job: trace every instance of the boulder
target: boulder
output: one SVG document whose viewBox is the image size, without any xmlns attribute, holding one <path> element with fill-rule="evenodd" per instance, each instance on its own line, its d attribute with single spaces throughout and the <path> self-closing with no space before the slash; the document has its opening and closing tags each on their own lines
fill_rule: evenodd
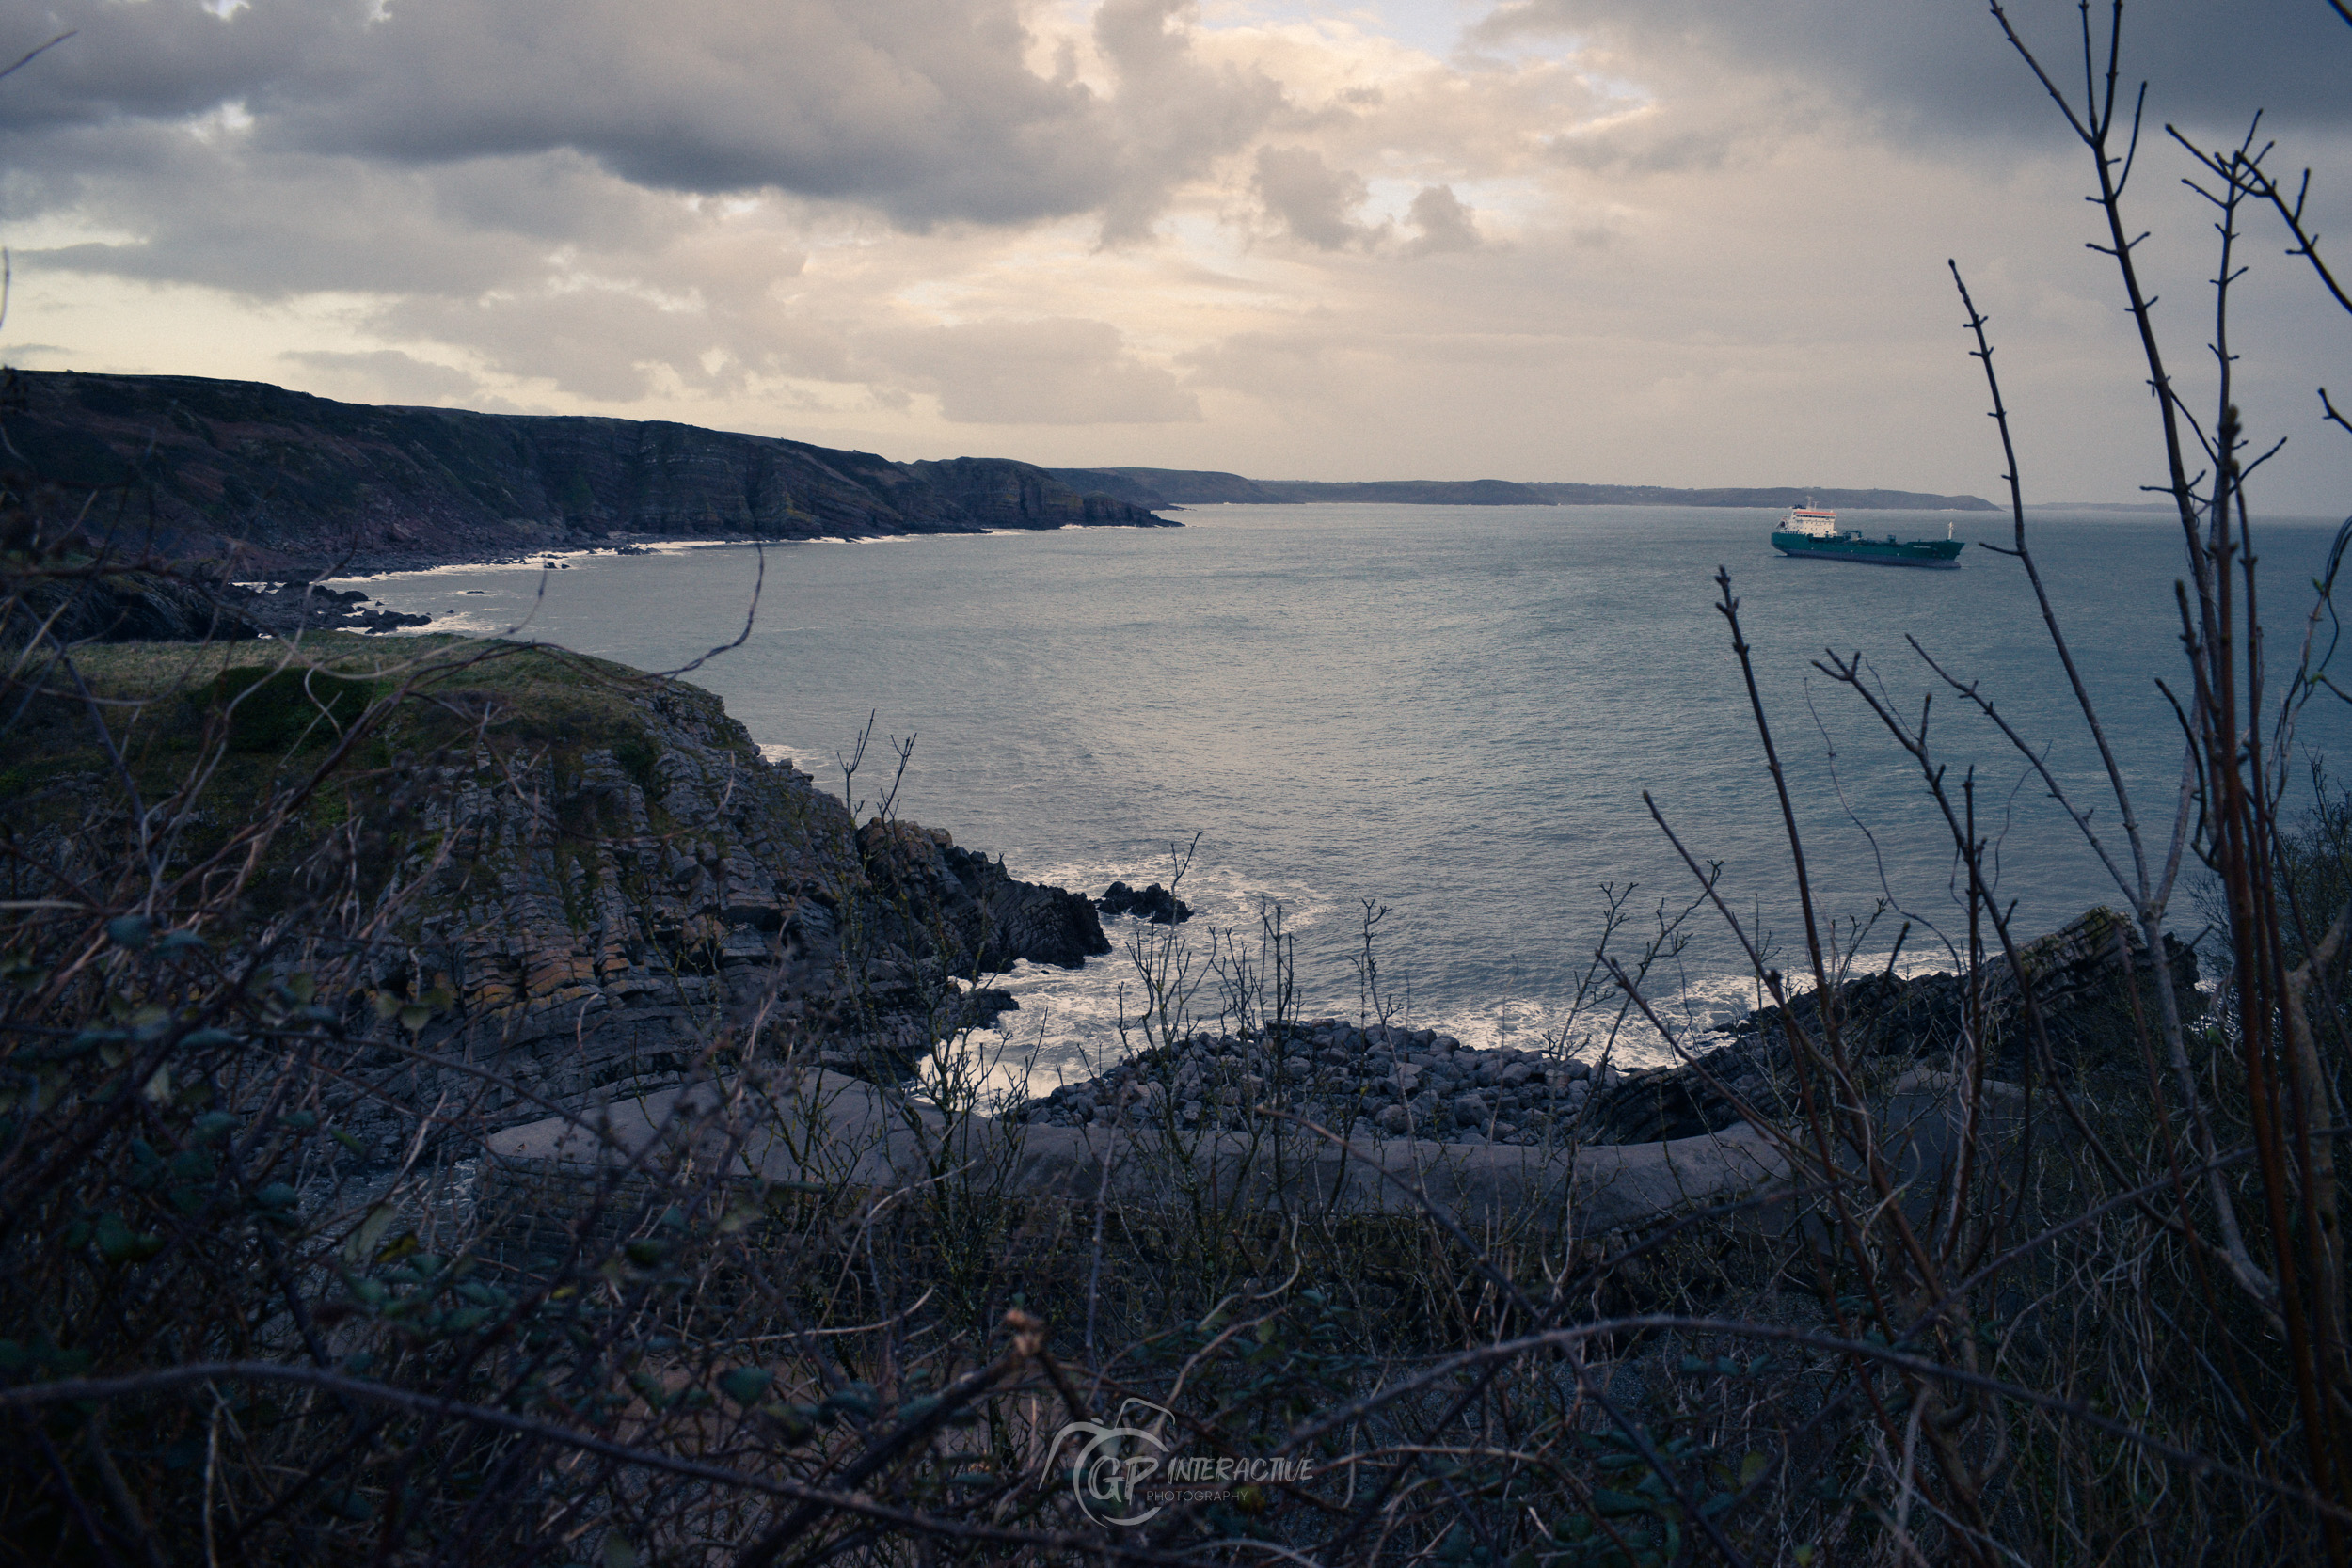
<svg viewBox="0 0 2352 1568">
<path fill-rule="evenodd" d="M 1189 906 L 1157 882 L 1141 889 L 1133 888 L 1124 881 L 1114 881 L 1102 896 L 1094 901 L 1094 906 L 1104 913 L 1128 915 L 1155 925 L 1175 925 L 1189 920 L 1192 912 Z"/>
<path fill-rule="evenodd" d="M 1613 1143 L 1645 1143 L 1728 1127 L 1743 1117 L 1735 1099 L 1776 1108 L 1793 1101 L 1792 1038 L 1821 1038 L 1820 1001 L 1809 990 L 1786 1006 L 1763 1008 L 1692 1043 L 1691 1058 L 1676 1066 L 1630 1071 L 1602 1087 L 1591 1118 L 1591 1138 Z M 2071 1077 L 2113 1059 L 2136 1073 L 2140 1069 L 2122 983 L 2128 972 L 2144 985 L 2154 972 L 2129 924 L 2106 907 L 2095 907 L 2063 927 L 2021 947 L 2019 956 L 2060 1072 Z M 1848 981 L 1836 992 L 1840 1034 L 1850 1059 L 1861 1063 L 1893 1059 L 1929 1065 L 1947 1060 L 1962 1041 L 1968 986 L 1961 975 L 1938 973 L 1906 978 L 1882 974 Z M 1993 1078 L 2028 1083 L 2038 1072 L 2032 1036 L 2010 965 L 1998 956 L 1988 963 L 1982 980 Z M 2185 1015 L 2201 1010 L 2195 954 L 2167 934 L 2166 960 Z M 2151 1000 L 2144 1005 L 2152 1028 L 2156 1014 Z M 2117 947 L 2120 939 L 2129 955 L 2128 969 Z"/>
</svg>

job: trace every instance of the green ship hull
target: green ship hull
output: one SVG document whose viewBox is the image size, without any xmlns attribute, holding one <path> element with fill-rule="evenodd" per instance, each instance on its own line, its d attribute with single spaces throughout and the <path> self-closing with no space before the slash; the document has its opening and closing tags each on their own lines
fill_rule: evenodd
<svg viewBox="0 0 2352 1568">
<path fill-rule="evenodd" d="M 1950 540 L 1897 541 L 1893 538 L 1868 539 L 1849 531 L 1824 535 L 1789 531 L 1775 531 L 1771 537 L 1773 547 L 1791 557 L 1829 559 L 1874 564 L 1955 570 L 1965 541 Z"/>
</svg>

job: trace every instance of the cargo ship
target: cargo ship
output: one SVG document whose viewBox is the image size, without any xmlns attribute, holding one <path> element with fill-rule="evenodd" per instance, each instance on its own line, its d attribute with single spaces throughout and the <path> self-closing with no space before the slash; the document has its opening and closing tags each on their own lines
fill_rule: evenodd
<svg viewBox="0 0 2352 1568">
<path fill-rule="evenodd" d="M 1954 570 L 1965 543 L 1952 538 L 1948 520 L 1946 539 L 1900 541 L 1891 533 L 1883 540 L 1866 538 L 1858 532 L 1839 529 L 1835 512 L 1808 507 L 1791 507 L 1771 537 L 1773 547 L 1791 557 L 1820 558 L 1878 564 Z"/>
</svg>

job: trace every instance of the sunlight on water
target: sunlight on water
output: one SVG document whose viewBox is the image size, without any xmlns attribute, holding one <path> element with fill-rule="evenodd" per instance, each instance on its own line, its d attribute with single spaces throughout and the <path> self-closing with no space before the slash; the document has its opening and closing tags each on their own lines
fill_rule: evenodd
<svg viewBox="0 0 2352 1568">
<path fill-rule="evenodd" d="M 765 576 L 751 640 L 696 672 L 764 747 L 840 792 L 838 762 L 871 712 L 881 737 L 916 737 L 898 812 L 1005 859 L 1014 876 L 1086 891 L 1170 879 L 1170 847 L 1200 842 L 1179 891 L 1197 910 L 1185 940 L 1256 942 L 1262 909 L 1278 902 L 1297 942 L 1298 1013 L 1359 1018 L 1368 1008 L 1353 964 L 1367 896 L 1391 911 L 1375 930 L 1381 989 L 1405 1020 L 1484 1046 L 1606 1031 L 1614 1010 L 1570 1015 L 1613 896 L 1625 921 L 1612 949 L 1629 957 L 1694 899 L 1694 880 L 1653 821 L 1643 791 L 1703 864 L 1719 861 L 1724 896 L 1775 966 L 1806 973 L 1786 837 L 1710 577 L 1727 564 L 1797 808 L 1814 890 L 1864 973 L 1881 968 L 1906 920 L 1903 973 L 1946 966 L 1940 926 L 1961 938 L 1949 833 L 1906 760 L 1855 698 L 1811 661 L 1860 652 L 1890 702 L 1915 717 L 1924 697 L 1957 811 L 1972 802 L 2023 935 L 2036 935 L 2116 895 L 2077 834 L 2000 736 L 1919 661 L 1909 637 L 1993 695 L 2122 857 L 2099 767 L 2015 563 L 1971 548 L 1958 572 L 1917 573 L 1779 558 L 1766 543 L 1773 513 L 1672 508 L 1326 506 L 1191 508 L 1179 530 L 1076 529 L 906 541 L 898 548 L 660 546 L 646 554 L 582 553 L 369 578 L 371 594 L 452 630 L 521 633 L 654 670 L 679 666 L 740 630 L 764 553 Z M 2179 661 L 2171 602 L 2178 526 L 2129 516 L 2048 516 L 2035 525 L 2042 564 L 2143 816 L 2163 817 L 2179 774 L 2178 732 L 2153 678 Z M 1072 973 L 1024 965 L 1001 982 L 1022 1004 L 990 1043 L 1030 1060 L 1044 1087 L 1118 1046 L 1121 987 L 1135 1006 L 1134 965 L 1116 953 Z M 1699 910 L 1644 986 L 1673 1027 L 1707 1026 L 1757 1002 L 1756 980 L 1717 915 Z M 2325 525 L 2268 524 L 2262 550 L 2274 595 L 2308 581 L 2328 542 Z M 1946 514 L 1851 514 L 1863 531 L 1942 536 Z M 1614 1048 L 1629 1065 L 1665 1051 L 1646 1023 L 1629 1022 Z M 2310 715 L 2300 741 L 2335 751 L 2346 726 L 2333 708 Z M 1958 537 L 2007 542 L 2005 518 L 1961 514 Z M 851 795 L 879 793 L 870 759 Z M 1105 921 L 1115 944 L 1135 934 L 1121 916 Z M 2174 924 L 2196 932 L 2184 894 Z M 1195 1011 L 1216 1020 L 1214 985 Z"/>
</svg>

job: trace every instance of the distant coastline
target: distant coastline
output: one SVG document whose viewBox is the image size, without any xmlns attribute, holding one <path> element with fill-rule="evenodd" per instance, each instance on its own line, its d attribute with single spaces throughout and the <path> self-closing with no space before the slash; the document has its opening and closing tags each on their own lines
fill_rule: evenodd
<svg viewBox="0 0 2352 1568">
<path fill-rule="evenodd" d="M 1762 508 L 1812 504 L 1836 509 L 1999 511 L 1984 498 L 1892 490 L 1805 486 L 1689 488 L 1496 480 L 1331 482 L 1251 479 L 1227 472 L 1136 467 L 1049 469 L 1056 478 L 1082 492 L 1103 494 L 1146 509 L 1223 503 L 1294 504 L 1323 502 L 1522 506 L 1637 505 Z"/>
<path fill-rule="evenodd" d="M 897 537 L 1083 526 L 1178 527 L 1169 512 L 1204 504 L 1369 503 L 1466 506 L 1643 505 L 1774 509 L 1807 503 L 1850 510 L 1997 510 L 1981 497 L 1829 487 L 1683 488 L 1495 480 L 1333 482 L 1252 479 L 1231 472 L 1148 467 L 1052 468 L 989 456 L 898 463 L 874 454 L 670 422 L 346 404 L 264 384 L 181 376 L 9 372 L 12 404 L 0 413 L 8 445 L 0 459 L 53 517 L 122 527 L 135 517 L 142 548 L 172 559 L 215 561 L 240 578 L 283 579 L 526 558 L 553 550 L 623 546 L 649 540 L 738 542 Z"/>
</svg>

